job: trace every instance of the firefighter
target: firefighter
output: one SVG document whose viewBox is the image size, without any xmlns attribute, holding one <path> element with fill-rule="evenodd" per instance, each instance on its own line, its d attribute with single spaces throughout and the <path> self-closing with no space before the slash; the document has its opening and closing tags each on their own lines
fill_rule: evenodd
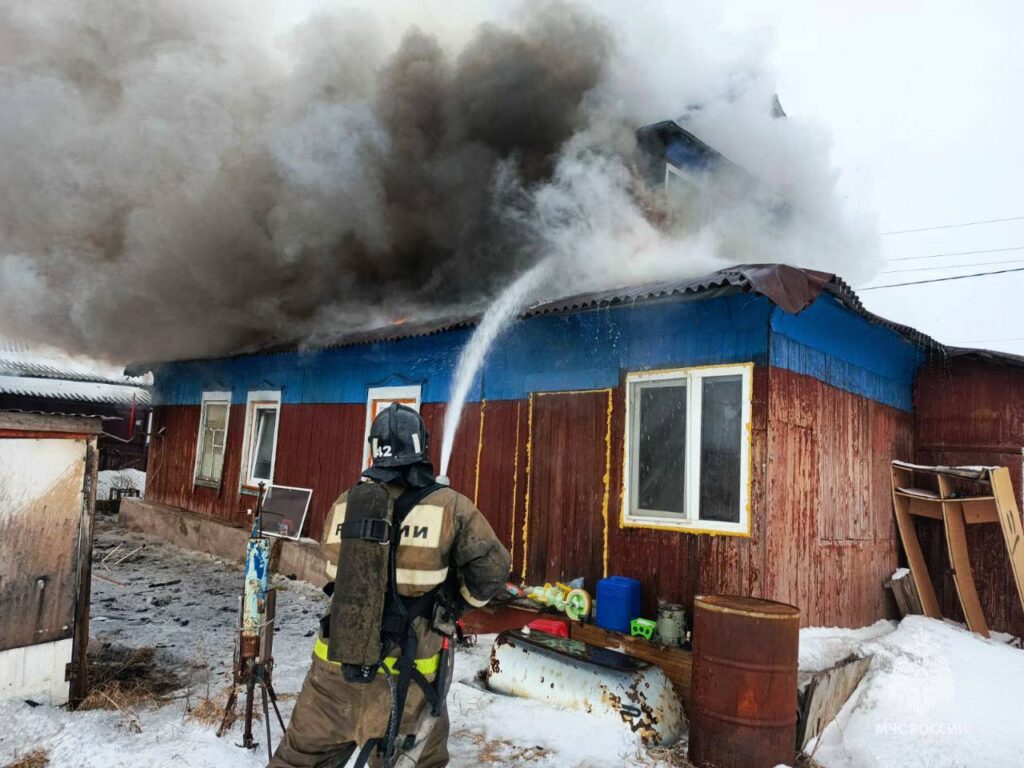
<svg viewBox="0 0 1024 768">
<path fill-rule="evenodd" d="M 338 497 L 327 520 L 322 547 L 331 581 L 324 589 L 332 596 L 331 613 L 322 620 L 310 667 L 285 734 L 268 767 L 343 766 L 356 753 L 356 765 L 402 764 L 431 768 L 448 765 L 448 717 L 445 698 L 453 664 L 451 642 L 456 620 L 468 608 L 482 606 L 502 588 L 509 575 L 510 557 L 479 510 L 467 497 L 436 481 L 428 452 L 428 434 L 417 411 L 394 403 L 373 419 L 369 439 L 372 462 L 359 483 Z"/>
</svg>

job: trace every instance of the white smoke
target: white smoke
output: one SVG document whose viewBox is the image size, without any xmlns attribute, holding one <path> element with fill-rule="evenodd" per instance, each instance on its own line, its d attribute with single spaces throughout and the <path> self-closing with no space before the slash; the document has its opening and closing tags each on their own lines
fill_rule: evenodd
<svg viewBox="0 0 1024 768">
<path fill-rule="evenodd" d="M 400 318 L 443 316 L 478 310 L 519 274 L 544 258 L 557 264 L 557 278 L 545 282 L 545 296 L 706 272 L 729 263 L 781 261 L 862 278 L 873 269 L 876 247 L 868 225 L 848 219 L 837 196 L 826 134 L 818 127 L 771 113 L 776 93 L 764 38 L 724 32 L 712 4 L 444 4 L 393 2 L 277 8 L 231 0 L 36 0 L 13 0 L 0 8 L 0 302 L 0 333 L 119 360 L 208 356 L 270 341 L 316 341 Z M 707 178 L 699 189 L 667 202 L 640 180 L 633 131 L 642 124 L 673 118 L 744 170 Z"/>
</svg>

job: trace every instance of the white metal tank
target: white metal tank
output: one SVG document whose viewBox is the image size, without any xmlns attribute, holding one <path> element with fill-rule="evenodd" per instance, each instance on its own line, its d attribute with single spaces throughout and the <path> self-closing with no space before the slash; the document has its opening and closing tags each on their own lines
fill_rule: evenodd
<svg viewBox="0 0 1024 768">
<path fill-rule="evenodd" d="M 494 643 L 486 676 L 488 687 L 496 692 L 540 700 L 560 707 L 598 713 L 609 713 L 619 716 L 623 723 L 650 745 L 669 745 L 677 741 L 685 729 L 685 715 L 670 681 L 660 668 L 622 653 L 535 631 L 528 634 L 515 630 L 499 634 Z"/>
</svg>

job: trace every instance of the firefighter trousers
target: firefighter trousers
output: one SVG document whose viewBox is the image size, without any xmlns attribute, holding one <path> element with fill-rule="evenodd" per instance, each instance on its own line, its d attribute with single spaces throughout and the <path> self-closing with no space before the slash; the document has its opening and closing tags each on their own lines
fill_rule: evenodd
<svg viewBox="0 0 1024 768">
<path fill-rule="evenodd" d="M 338 665 L 323 661 L 314 655 L 285 734 L 267 768 L 342 768 L 366 741 L 384 735 L 390 710 L 390 686 L 382 673 L 369 684 L 351 683 L 344 680 Z M 447 745 L 449 724 L 446 706 L 427 739 L 416 768 L 445 768 L 449 760 Z M 409 689 L 399 736 L 415 731 L 418 716 L 426 703 L 423 693 L 415 683 Z M 377 765 L 375 753 L 370 760 L 370 766 Z"/>
</svg>

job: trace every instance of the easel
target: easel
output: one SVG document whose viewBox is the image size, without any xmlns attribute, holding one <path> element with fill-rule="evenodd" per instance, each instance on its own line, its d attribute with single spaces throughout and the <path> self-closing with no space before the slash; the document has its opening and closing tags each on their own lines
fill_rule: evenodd
<svg viewBox="0 0 1024 768">
<path fill-rule="evenodd" d="M 894 509 L 901 539 L 925 616 L 941 619 L 942 614 L 916 531 L 914 517 L 931 518 L 942 522 L 957 593 L 969 630 L 989 638 L 989 630 L 979 599 L 969 558 L 966 534 L 967 525 L 1000 523 L 1019 598 L 1024 608 L 1024 535 L 1008 469 L 1004 467 L 962 467 L 924 466 L 892 461 L 892 489 Z M 938 491 L 915 487 L 915 475 L 933 478 Z M 968 494 L 961 489 L 965 486 L 985 489 L 979 494 Z"/>
</svg>

